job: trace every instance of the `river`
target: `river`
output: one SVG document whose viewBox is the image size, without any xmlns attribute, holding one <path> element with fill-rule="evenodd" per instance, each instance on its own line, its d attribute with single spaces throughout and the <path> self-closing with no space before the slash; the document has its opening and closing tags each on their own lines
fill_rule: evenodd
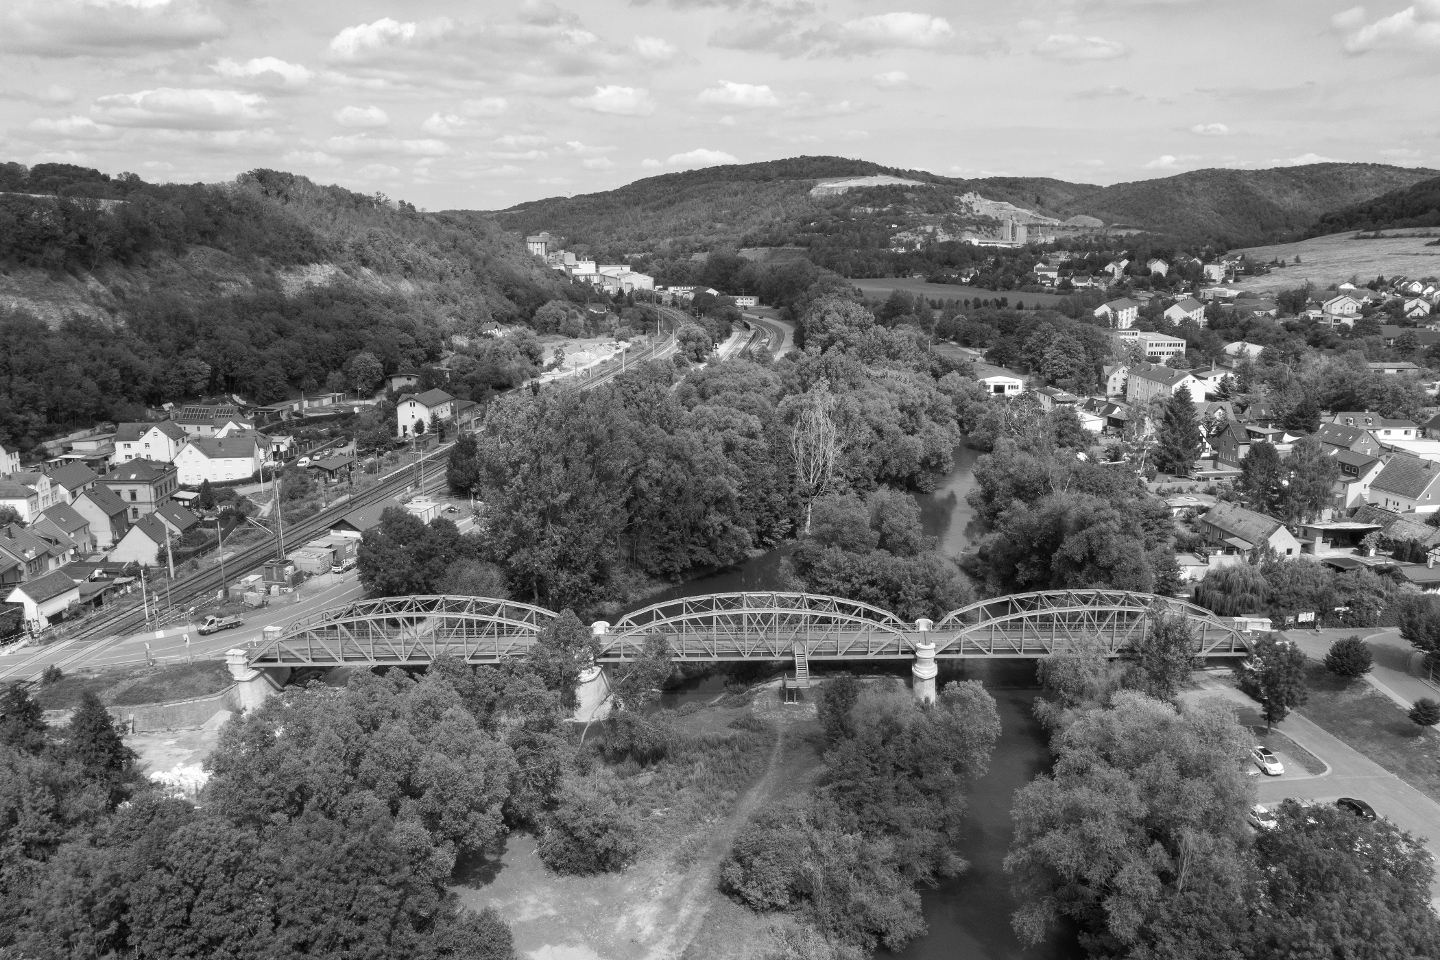
<svg viewBox="0 0 1440 960">
<path fill-rule="evenodd" d="M 898 954 L 882 951 L 877 957 L 901 957 L 913 960 L 1066 960 L 1084 956 L 1073 936 L 1056 936 L 1036 947 L 1024 950 L 1008 924 L 1014 905 L 1003 870 L 1003 860 L 1011 839 L 1010 809 L 1016 790 L 1050 766 L 1046 737 L 1030 710 L 1037 691 L 1033 664 L 1023 661 L 990 661 L 943 667 L 940 680 L 970 678 L 981 680 L 995 698 L 1003 729 L 988 774 L 975 783 L 970 794 L 965 836 L 959 852 L 971 864 L 964 875 L 921 893 L 929 934 Z M 916 495 L 925 534 L 936 538 L 941 551 L 957 557 L 971 547 L 974 512 L 965 499 L 974 485 L 973 468 L 978 452 L 963 446 L 955 450 L 954 467 L 933 493 Z M 716 592 L 781 590 L 780 563 L 788 548 L 782 547 L 759 555 L 742 564 L 691 580 L 645 599 L 646 605 Z M 709 700 L 723 691 L 723 678 L 714 675 L 663 696 L 663 705 L 671 708 L 693 700 Z"/>
</svg>

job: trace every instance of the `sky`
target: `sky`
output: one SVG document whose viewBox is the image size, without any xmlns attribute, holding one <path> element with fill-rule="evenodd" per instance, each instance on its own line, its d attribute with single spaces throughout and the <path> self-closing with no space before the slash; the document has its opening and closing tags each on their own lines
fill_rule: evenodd
<svg viewBox="0 0 1440 960">
<path fill-rule="evenodd" d="M 1333 160 L 1440 166 L 1440 0 L 1151 0 L 487 0 L 2 0 L 0 9 L 0 160 L 79 163 L 152 181 L 219 182 L 261 166 L 436 208 L 496 209 L 536 198 L 603 191 L 656 173 L 800 155 L 839 155 L 953 176 L 1045 176 L 1097 184 L 1138 180 L 1206 167 L 1267 167 Z"/>
</svg>

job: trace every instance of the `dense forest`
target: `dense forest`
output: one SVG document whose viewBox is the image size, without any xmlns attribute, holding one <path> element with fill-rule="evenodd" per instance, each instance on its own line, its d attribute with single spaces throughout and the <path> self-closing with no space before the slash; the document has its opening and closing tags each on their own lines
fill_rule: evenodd
<svg viewBox="0 0 1440 960">
<path fill-rule="evenodd" d="M 1440 177 L 1435 177 L 1385 194 L 1368 201 L 1323 214 L 1307 232 L 1307 236 L 1318 236 L 1350 230 L 1372 230 L 1385 228 L 1426 227 L 1440 226 Z"/>
<path fill-rule="evenodd" d="M 1079 215 L 1096 217 L 1108 225 L 1139 229 L 1180 242 L 1240 246 L 1289 237 L 1309 227 L 1321 214 L 1432 178 L 1435 172 L 1378 165 L 1329 163 L 1267 170 L 1201 170 L 1158 179 L 1100 186 L 1039 178 L 955 179 L 834 157 L 803 157 L 764 163 L 720 166 L 640 180 L 609 192 L 529 202 L 491 215 L 505 229 L 527 232 L 548 231 L 610 260 L 641 253 L 670 258 L 723 248 L 803 247 L 812 260 L 850 276 L 893 275 L 876 271 L 894 234 L 945 213 L 957 214 L 956 198 L 970 191 L 1060 220 Z M 809 191 L 819 179 L 888 174 L 919 182 L 920 186 L 858 189 L 837 195 L 812 197 Z M 836 267 L 842 260 L 859 261 L 850 269 Z"/>
<path fill-rule="evenodd" d="M 565 287 L 524 252 L 519 241 L 490 226 L 417 211 L 407 204 L 312 183 L 289 174 L 257 169 L 223 185 L 153 185 L 129 173 L 112 178 L 97 171 L 61 164 L 0 166 L 0 292 L 12 293 L 12 307 L 0 314 L 0 437 L 25 449 L 64 429 L 139 416 L 145 407 L 200 394 L 232 391 L 261 404 L 328 387 L 353 355 L 364 349 L 379 360 L 385 373 L 437 360 L 446 334 L 476 333 L 484 322 L 528 323 L 542 305 L 566 293 Z"/>
</svg>

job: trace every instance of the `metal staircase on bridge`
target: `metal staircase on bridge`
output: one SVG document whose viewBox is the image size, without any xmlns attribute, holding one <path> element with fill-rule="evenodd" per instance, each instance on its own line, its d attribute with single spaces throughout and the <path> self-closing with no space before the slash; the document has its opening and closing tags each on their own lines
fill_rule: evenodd
<svg viewBox="0 0 1440 960">
<path fill-rule="evenodd" d="M 785 702 L 790 703 L 798 702 L 803 691 L 808 689 L 811 685 L 808 663 L 808 655 L 806 645 L 800 642 L 792 644 L 792 650 L 795 666 L 794 673 L 785 675 L 784 685 Z"/>
</svg>

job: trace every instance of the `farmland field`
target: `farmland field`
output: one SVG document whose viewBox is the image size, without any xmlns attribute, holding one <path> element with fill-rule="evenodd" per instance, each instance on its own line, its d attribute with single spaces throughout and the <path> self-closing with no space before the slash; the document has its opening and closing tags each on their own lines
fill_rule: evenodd
<svg viewBox="0 0 1440 960">
<path fill-rule="evenodd" d="M 1323 290 L 1356 277 L 1362 283 L 1381 275 L 1388 277 L 1399 275 L 1415 278 L 1440 275 L 1440 247 L 1425 245 L 1440 236 L 1440 230 L 1420 228 L 1384 230 L 1385 237 L 1375 239 L 1357 239 L 1354 231 L 1290 243 L 1248 248 L 1239 252 L 1261 260 L 1284 259 L 1289 265 L 1266 276 L 1246 278 L 1234 284 L 1235 288 L 1249 292 L 1267 294 L 1302 286 L 1307 280 L 1316 288 Z M 1298 254 L 1302 263 L 1293 263 Z"/>
<path fill-rule="evenodd" d="M 884 299 L 896 288 L 911 294 L 921 294 L 932 300 L 994 299 L 1000 297 L 1007 297 L 1012 308 L 1019 300 L 1029 306 L 1053 306 L 1061 299 L 1061 295 L 1042 293 L 1026 293 L 1015 291 L 994 291 L 963 285 L 936 284 L 913 278 L 867 278 L 850 281 L 868 297 Z"/>
</svg>

